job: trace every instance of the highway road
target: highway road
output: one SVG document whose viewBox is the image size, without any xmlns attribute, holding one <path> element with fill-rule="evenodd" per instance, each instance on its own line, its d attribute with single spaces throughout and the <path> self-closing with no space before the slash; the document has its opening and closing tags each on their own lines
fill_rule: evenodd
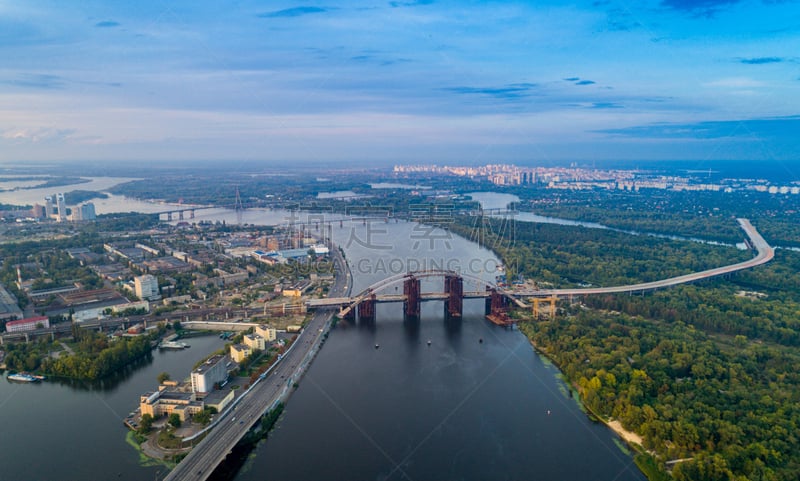
<svg viewBox="0 0 800 481">
<path fill-rule="evenodd" d="M 757 255 L 748 261 L 666 279 L 657 281 L 628 285 L 609 287 L 565 289 L 552 289 L 528 291 L 510 291 L 515 297 L 564 297 L 582 295 L 621 293 L 641 292 L 678 285 L 727 274 L 765 264 L 774 258 L 774 250 L 763 238 L 747 219 L 739 218 L 738 222 L 749 238 L 751 244 L 757 251 Z"/>
<path fill-rule="evenodd" d="M 256 383 L 248 393 L 238 400 L 234 409 L 221 414 L 216 426 L 207 433 L 206 437 L 163 479 L 168 480 L 206 480 L 217 466 L 230 452 L 236 444 L 260 417 L 291 391 L 293 383 L 297 382 L 319 348 L 323 333 L 327 331 L 331 317 L 338 309 L 318 310 L 296 340 L 293 346 L 262 380 Z M 329 296 L 347 296 L 351 287 L 352 277 L 337 247 L 332 246 L 330 250 L 335 262 L 335 281 L 329 292 Z"/>
</svg>

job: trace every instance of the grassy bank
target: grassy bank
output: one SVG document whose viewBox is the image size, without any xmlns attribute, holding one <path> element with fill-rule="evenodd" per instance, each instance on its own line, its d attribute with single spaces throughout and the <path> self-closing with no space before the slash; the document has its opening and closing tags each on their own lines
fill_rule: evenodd
<svg viewBox="0 0 800 481">
<path fill-rule="evenodd" d="M 579 390 L 575 388 L 576 383 L 566 376 L 556 360 L 537 344 L 531 334 L 532 325 L 529 321 L 518 324 L 522 333 L 526 336 L 536 352 L 541 356 L 543 362 L 554 366 L 559 372 L 558 376 L 564 384 L 563 390 L 559 385 L 559 389 L 564 395 L 573 399 L 581 411 L 586 414 L 588 418 L 594 422 L 601 422 L 619 437 L 613 440 L 620 450 L 627 455 L 632 455 L 631 449 L 635 454 L 634 459 L 635 463 L 650 481 L 668 481 L 673 479 L 671 475 L 664 470 L 656 458 L 645 450 L 641 445 L 631 441 L 631 434 L 636 435 L 625 430 L 620 426 L 614 427 L 607 418 L 589 407 L 581 398 Z"/>
</svg>

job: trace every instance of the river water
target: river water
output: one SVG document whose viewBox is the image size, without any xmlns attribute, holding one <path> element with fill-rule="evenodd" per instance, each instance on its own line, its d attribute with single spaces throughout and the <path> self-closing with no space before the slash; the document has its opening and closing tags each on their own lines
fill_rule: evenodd
<svg viewBox="0 0 800 481">
<path fill-rule="evenodd" d="M 254 457 L 235 476 L 235 480 L 378 479 L 551 479 L 644 480 L 630 458 L 614 444 L 615 435 L 602 425 L 591 423 L 567 395 L 556 369 L 541 359 L 520 332 L 495 327 L 483 318 L 483 300 L 466 300 L 463 320 L 444 321 L 442 302 L 424 303 L 419 323 L 404 322 L 399 304 L 380 304 L 375 324 L 339 322 L 291 399 L 271 438 L 257 447 Z M 29 386 L 0 381 L 0 450 L 3 454 L 2 479 L 158 479 L 166 473 L 162 466 L 143 466 L 137 452 L 126 443 L 122 419 L 136 407 L 140 394 L 156 387 L 156 375 L 165 370 L 175 378 L 186 377 L 194 362 L 223 344 L 216 336 L 191 339 L 192 349 L 153 353 L 153 359 L 114 380 L 90 386 L 50 381 Z M 499 261 L 488 251 L 444 231 L 404 222 L 345 223 L 331 227 L 336 242 L 343 247 L 354 272 L 354 291 L 407 269 L 454 269 L 489 281 L 496 275 Z M 205 211 L 194 220 L 239 221 L 255 224 L 283 223 L 291 213 L 253 210 L 242 213 Z M 121 197 L 110 209 L 152 211 Z M 442 291 L 441 278 L 423 282 L 423 291 Z M 480 289 L 465 282 L 465 290 Z"/>
<path fill-rule="evenodd" d="M 463 320 L 444 321 L 442 301 L 424 303 L 420 322 L 403 321 L 401 304 L 379 304 L 375 323 L 339 322 L 289 402 L 273 434 L 256 449 L 256 456 L 234 477 L 238 481 L 270 479 L 293 480 L 328 479 L 351 480 L 445 479 L 450 480 L 523 479 L 644 480 L 632 460 L 613 443 L 614 434 L 601 425 L 592 423 L 566 394 L 556 369 L 541 359 L 520 332 L 496 327 L 483 318 L 483 300 L 467 300 Z M 334 227 L 334 239 L 343 247 L 354 272 L 354 293 L 411 265 L 415 268 L 453 268 L 484 279 L 492 279 L 499 261 L 488 251 L 439 229 L 430 231 L 414 224 L 378 222 L 370 226 Z M 423 281 L 423 291 L 442 291 L 442 279 Z M 479 288 L 465 284 L 465 291 Z"/>
<path fill-rule="evenodd" d="M 163 212 L 180 205 L 148 201 L 143 201 L 122 196 L 110 194 L 106 190 L 123 183 L 138 180 L 134 178 L 112 177 L 87 177 L 89 182 L 53 187 L 41 188 L 30 188 L 37 185 L 41 185 L 46 179 L 39 181 L 10 181 L 1 183 L 0 188 L 10 189 L 5 191 L 0 191 L 0 203 L 16 205 L 32 205 L 37 204 L 45 205 L 45 196 L 54 196 L 58 193 L 67 193 L 78 190 L 102 192 L 109 197 L 105 199 L 92 199 L 97 214 L 124 213 L 128 212 L 149 213 Z M 20 189 L 13 190 L 16 187 Z"/>
<path fill-rule="evenodd" d="M 712 245 L 735 247 L 743 251 L 748 248 L 744 242 L 733 244 L 693 237 L 688 237 L 614 228 L 595 222 L 578 221 L 538 215 L 531 212 L 519 211 L 513 214 L 513 220 L 519 222 L 527 222 L 545 224 L 552 224 L 581 227 L 593 229 L 604 229 L 636 236 L 643 235 L 664 239 L 695 242 Z M 480 203 L 483 209 L 505 209 L 511 202 L 519 202 L 520 198 L 512 194 L 504 194 L 489 192 L 475 192 L 468 194 L 474 200 Z"/>
<path fill-rule="evenodd" d="M 108 480 L 140 480 L 163 476 L 168 470 L 162 466 L 143 466 L 137 451 L 126 442 L 127 427 L 123 425 L 124 418 L 137 407 L 140 395 L 157 387 L 157 375 L 162 372 L 168 372 L 172 379 L 184 379 L 198 360 L 223 346 L 225 342 L 216 335 L 188 339 L 191 348 L 180 351 L 153 351 L 152 360 L 143 360 L 127 372 L 99 383 L 84 383 L 51 379 L 36 384 L 22 384 L 9 381 L 3 376 L 0 380 L 0 413 L 2 465 L 0 469 L 0 480 L 59 480 L 63 481 Z"/>
</svg>

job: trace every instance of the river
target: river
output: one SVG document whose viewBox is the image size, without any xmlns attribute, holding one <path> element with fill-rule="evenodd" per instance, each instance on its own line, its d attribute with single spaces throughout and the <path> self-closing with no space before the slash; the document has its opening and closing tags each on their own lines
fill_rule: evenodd
<svg viewBox="0 0 800 481">
<path fill-rule="evenodd" d="M 538 215 L 531 212 L 518 211 L 513 214 L 514 221 L 547 224 L 551 224 L 608 230 L 637 236 L 642 235 L 664 239 L 695 242 L 704 244 L 733 247 L 743 250 L 749 249 L 744 242 L 734 244 L 698 238 L 622 229 L 615 228 L 594 222 L 578 221 Z M 474 200 L 480 203 L 483 209 L 505 209 L 511 202 L 515 203 L 521 200 L 515 195 L 490 192 L 475 192 L 467 194 Z M 502 216 L 506 214 L 498 214 Z"/>
<path fill-rule="evenodd" d="M 45 196 L 54 196 L 58 193 L 68 193 L 74 191 L 94 191 L 103 193 L 108 197 L 104 199 L 98 198 L 90 200 L 95 206 L 96 214 L 125 213 L 129 212 L 148 213 L 162 212 L 177 207 L 186 207 L 181 205 L 150 201 L 144 201 L 108 193 L 107 190 L 117 185 L 140 179 L 120 177 L 84 177 L 89 181 L 87 182 L 54 187 L 38 188 L 31 188 L 42 183 L 48 179 L 44 178 L 40 181 L 10 181 L 1 183 L 1 187 L 10 190 L 0 191 L 0 203 L 16 205 L 32 205 L 37 204 L 45 205 Z"/>
<path fill-rule="evenodd" d="M 442 302 L 424 303 L 420 322 L 405 322 L 400 304 L 380 304 L 373 324 L 339 322 L 290 400 L 275 430 L 234 479 L 241 481 L 269 479 L 294 480 L 322 479 L 361 480 L 439 479 L 458 480 L 514 479 L 644 480 L 632 460 L 613 443 L 614 434 L 600 424 L 592 423 L 567 394 L 556 369 L 538 356 L 522 333 L 497 327 L 484 320 L 482 300 L 466 301 L 463 320 L 445 321 Z M 498 261 L 489 251 L 440 230 L 426 230 L 415 224 L 378 222 L 368 226 L 334 227 L 334 239 L 343 247 L 354 272 L 354 292 L 403 269 L 409 262 L 416 268 L 455 268 L 485 279 L 493 278 Z M 442 291 L 441 278 L 423 282 L 423 291 Z"/>
<path fill-rule="evenodd" d="M 55 479 L 63 481 L 108 480 L 114 479 L 136 481 L 163 476 L 168 469 L 159 465 L 149 466 L 141 465 L 139 453 L 125 441 L 128 429 L 123 424 L 124 418 L 137 407 L 140 395 L 157 387 L 157 375 L 162 372 L 168 372 L 174 380 L 188 378 L 191 369 L 198 360 L 223 346 L 225 342 L 215 335 L 187 339 L 192 348 L 179 351 L 153 351 L 152 360 L 143 360 L 127 372 L 102 382 L 85 383 L 53 379 L 33 384 L 22 384 L 9 381 L 3 376 L 0 380 L 0 424 L 2 431 L 0 438 L 0 450 L 3 454 L 0 479 L 17 480 L 46 480 Z"/>
<path fill-rule="evenodd" d="M 466 301 L 463 320 L 444 321 L 441 302 L 424 303 L 420 323 L 404 323 L 399 304 L 381 304 L 374 324 L 338 323 L 291 399 L 273 434 L 233 478 L 237 480 L 291 479 L 555 479 L 644 480 L 632 460 L 614 444 L 615 435 L 602 425 L 591 422 L 567 395 L 556 369 L 537 355 L 521 332 L 495 327 L 483 318 L 483 300 Z M 156 375 L 165 370 L 175 378 L 184 378 L 197 360 L 222 345 L 222 341 L 215 336 L 191 340 L 191 350 L 153 353 L 153 361 L 103 385 L 80 386 L 52 381 L 27 386 L 0 381 L 0 449 L 4 454 L 3 478 L 16 479 L 146 479 L 163 477 L 165 467 L 142 465 L 138 453 L 126 443 L 122 418 L 135 408 L 140 394 L 156 387 Z M 488 250 L 443 231 L 408 222 L 335 223 L 332 228 L 335 241 L 342 246 L 353 269 L 355 291 L 405 269 L 448 268 L 490 280 L 497 274 L 498 260 Z M 285 221 L 286 212 L 245 211 L 243 222 L 257 224 Z M 196 220 L 239 220 L 232 211 L 206 212 Z M 423 282 L 423 291 L 441 291 L 441 279 Z"/>
</svg>

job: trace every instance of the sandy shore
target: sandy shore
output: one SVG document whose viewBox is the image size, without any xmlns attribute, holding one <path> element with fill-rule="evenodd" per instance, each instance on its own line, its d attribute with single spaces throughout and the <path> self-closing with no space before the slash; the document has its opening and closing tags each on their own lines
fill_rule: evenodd
<svg viewBox="0 0 800 481">
<path fill-rule="evenodd" d="M 633 443 L 637 444 L 641 446 L 643 441 L 641 437 L 635 433 L 625 430 L 624 428 L 618 420 L 609 420 L 606 424 L 616 433 L 621 437 L 628 443 Z"/>
</svg>

